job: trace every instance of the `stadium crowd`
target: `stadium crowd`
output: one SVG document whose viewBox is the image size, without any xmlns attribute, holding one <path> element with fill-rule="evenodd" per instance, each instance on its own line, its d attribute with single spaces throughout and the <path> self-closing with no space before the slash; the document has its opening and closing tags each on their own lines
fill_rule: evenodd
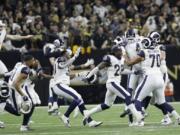
<svg viewBox="0 0 180 135">
<path fill-rule="evenodd" d="M 17 47 L 24 47 L 29 50 L 35 50 L 42 49 L 45 43 L 52 42 L 59 37 L 65 40 L 66 45 L 72 47 L 78 45 L 82 45 L 87 48 L 95 50 L 100 49 L 106 49 L 110 44 L 113 38 L 124 33 L 128 28 L 133 28 L 137 29 L 138 33 L 144 35 L 152 31 L 157 31 L 161 34 L 162 38 L 162 42 L 180 47 L 180 0 L 111 0 L 0 0 L 0 18 L 6 25 L 7 33 L 11 34 L 28 35 L 35 35 L 29 40 L 15 41 L 5 40 L 4 45 L 5 50 L 11 50 Z"/>
</svg>

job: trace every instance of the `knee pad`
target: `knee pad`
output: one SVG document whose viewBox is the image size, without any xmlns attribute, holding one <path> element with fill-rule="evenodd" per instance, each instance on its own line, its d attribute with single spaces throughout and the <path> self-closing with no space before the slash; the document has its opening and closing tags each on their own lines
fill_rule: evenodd
<svg viewBox="0 0 180 135">
<path fill-rule="evenodd" d="M 128 105 L 132 103 L 131 98 L 131 96 L 127 96 L 125 99 L 126 106 L 127 105 Z"/>
<path fill-rule="evenodd" d="M 77 103 L 77 105 L 80 105 L 81 101 L 81 99 L 76 99 L 73 101 Z"/>
<path fill-rule="evenodd" d="M 84 102 L 82 98 L 78 100 L 80 100 L 80 101 L 79 105 L 84 104 Z"/>
</svg>

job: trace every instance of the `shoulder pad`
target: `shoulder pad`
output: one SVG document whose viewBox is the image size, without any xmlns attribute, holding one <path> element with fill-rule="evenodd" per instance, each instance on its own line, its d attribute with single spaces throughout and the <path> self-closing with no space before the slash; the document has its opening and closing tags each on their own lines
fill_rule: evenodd
<svg viewBox="0 0 180 135">
<path fill-rule="evenodd" d="M 27 74 L 27 76 L 30 72 L 30 68 L 25 66 L 25 68 L 24 66 L 21 70 L 21 73 Z"/>
<path fill-rule="evenodd" d="M 111 63 L 110 56 L 108 55 L 106 55 L 104 56 L 102 61 L 104 62 Z"/>
</svg>

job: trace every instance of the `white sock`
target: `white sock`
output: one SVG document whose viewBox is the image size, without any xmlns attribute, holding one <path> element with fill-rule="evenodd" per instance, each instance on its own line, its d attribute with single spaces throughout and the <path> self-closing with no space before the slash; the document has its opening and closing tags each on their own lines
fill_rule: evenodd
<svg viewBox="0 0 180 135">
<path fill-rule="evenodd" d="M 53 102 L 53 106 L 55 107 L 59 107 L 58 106 L 57 102 Z"/>
<path fill-rule="evenodd" d="M 171 113 L 175 119 L 176 119 L 180 118 L 180 115 L 175 111 L 177 110 L 173 110 Z"/>
<path fill-rule="evenodd" d="M 103 111 L 102 110 L 101 105 L 97 105 L 97 106 L 89 110 L 89 112 L 90 116 L 95 113 Z"/>
<path fill-rule="evenodd" d="M 125 111 L 129 110 L 128 109 L 128 106 L 126 104 L 125 106 Z"/>
<path fill-rule="evenodd" d="M 128 104 L 128 107 L 132 113 L 135 117 L 137 116 L 138 112 L 135 107 L 134 104 L 130 104 L 129 106 Z"/>
<path fill-rule="evenodd" d="M 51 108 L 52 107 L 52 103 L 48 103 L 48 107 Z"/>
<path fill-rule="evenodd" d="M 145 112 L 145 108 L 143 107 L 142 106 L 142 111 Z"/>
</svg>

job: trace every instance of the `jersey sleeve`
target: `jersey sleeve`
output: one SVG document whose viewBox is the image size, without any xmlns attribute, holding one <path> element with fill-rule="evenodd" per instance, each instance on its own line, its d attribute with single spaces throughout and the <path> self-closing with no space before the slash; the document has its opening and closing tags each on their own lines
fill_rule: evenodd
<svg viewBox="0 0 180 135">
<path fill-rule="evenodd" d="M 30 69 L 28 67 L 24 67 L 21 69 L 21 73 L 28 75 L 30 73 Z"/>
<path fill-rule="evenodd" d="M 145 58 L 145 53 L 142 49 L 141 51 L 139 51 L 137 55 L 141 57 Z"/>
<path fill-rule="evenodd" d="M 110 58 L 107 54 L 106 56 L 104 56 L 102 61 L 107 63 L 110 64 L 111 64 Z"/>
</svg>

